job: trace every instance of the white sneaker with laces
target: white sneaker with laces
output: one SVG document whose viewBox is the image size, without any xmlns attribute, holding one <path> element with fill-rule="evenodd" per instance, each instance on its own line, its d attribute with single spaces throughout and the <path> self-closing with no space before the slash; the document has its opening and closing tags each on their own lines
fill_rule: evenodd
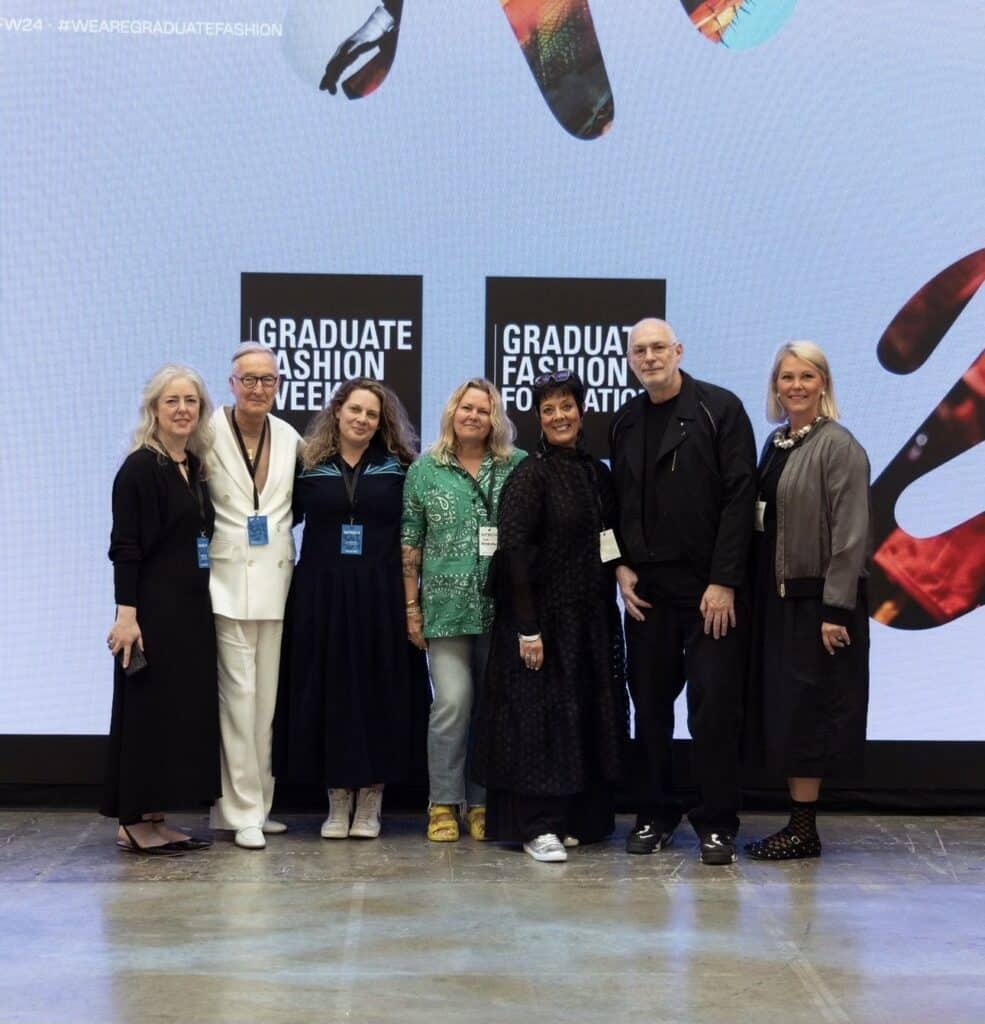
<svg viewBox="0 0 985 1024">
<path fill-rule="evenodd" d="M 323 838 L 330 839 L 346 839 L 350 833 L 350 818 L 352 810 L 353 792 L 347 789 L 328 789 L 330 807 L 328 816 L 322 824 L 320 833 Z"/>
<path fill-rule="evenodd" d="M 543 834 L 523 844 L 524 851 L 535 860 L 541 862 L 562 862 L 567 860 L 568 854 L 561 842 L 555 834 Z"/>
<path fill-rule="evenodd" d="M 268 818 L 262 826 L 262 832 L 266 835 L 277 835 L 287 832 L 288 828 L 285 823 Z"/>
<path fill-rule="evenodd" d="M 349 830 L 350 837 L 367 838 L 377 838 L 381 829 L 380 815 L 383 792 L 382 786 L 359 789 L 356 801 L 356 806 L 352 824 Z"/>
</svg>

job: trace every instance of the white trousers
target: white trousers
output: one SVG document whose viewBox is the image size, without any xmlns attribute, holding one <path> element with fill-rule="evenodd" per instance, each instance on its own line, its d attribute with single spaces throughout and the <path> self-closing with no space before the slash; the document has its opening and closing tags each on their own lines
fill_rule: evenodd
<svg viewBox="0 0 985 1024">
<path fill-rule="evenodd" d="M 261 827 L 269 814 L 274 792 L 272 769 L 272 725 L 276 701 L 283 622 L 279 620 L 238 620 L 215 614 L 218 660 L 218 677 L 222 796 L 213 807 L 211 814 L 212 828 L 237 830 L 251 826 Z"/>
</svg>

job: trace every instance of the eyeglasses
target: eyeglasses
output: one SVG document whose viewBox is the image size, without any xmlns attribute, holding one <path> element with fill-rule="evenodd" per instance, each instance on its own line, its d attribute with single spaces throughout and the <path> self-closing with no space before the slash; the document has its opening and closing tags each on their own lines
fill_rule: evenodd
<svg viewBox="0 0 985 1024">
<path fill-rule="evenodd" d="M 631 351 L 637 355 L 645 355 L 648 351 L 660 356 L 664 355 L 677 347 L 676 343 L 659 342 L 649 343 L 644 342 L 634 346 Z"/>
<path fill-rule="evenodd" d="M 561 384 L 571 379 L 574 375 L 574 371 L 563 369 L 549 373 L 545 373 L 533 379 L 533 387 L 541 387 L 554 384 Z"/>
<path fill-rule="evenodd" d="M 253 390 L 259 383 L 266 391 L 272 388 L 276 385 L 278 378 L 276 375 L 267 375 L 259 376 L 248 374 L 241 376 L 233 375 L 234 379 L 240 382 L 242 386 L 248 390 Z"/>
</svg>

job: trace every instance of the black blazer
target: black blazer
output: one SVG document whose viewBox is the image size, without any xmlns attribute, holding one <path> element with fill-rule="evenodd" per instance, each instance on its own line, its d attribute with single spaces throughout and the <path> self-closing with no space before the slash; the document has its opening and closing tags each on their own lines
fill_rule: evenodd
<svg viewBox="0 0 985 1024">
<path fill-rule="evenodd" d="M 661 493 L 661 506 L 691 565 L 711 583 L 737 588 L 745 582 L 753 526 L 756 491 L 756 450 L 752 426 L 739 398 L 730 391 L 696 379 L 682 372 L 682 386 L 674 412 L 662 439 L 656 461 L 672 460 L 673 472 L 664 476 L 669 483 Z M 644 530 L 644 411 L 649 398 L 645 392 L 626 403 L 611 423 L 609 438 L 611 463 L 619 508 L 618 537 L 624 560 L 631 566 L 653 560 L 647 548 Z"/>
</svg>

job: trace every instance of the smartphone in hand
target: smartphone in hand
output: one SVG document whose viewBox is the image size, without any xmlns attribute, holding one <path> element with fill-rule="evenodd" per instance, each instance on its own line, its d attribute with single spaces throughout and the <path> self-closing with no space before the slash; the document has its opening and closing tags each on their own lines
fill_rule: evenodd
<svg viewBox="0 0 985 1024">
<path fill-rule="evenodd" d="M 129 665 L 123 669 L 125 675 L 129 677 L 147 667 L 148 662 L 142 650 L 135 643 L 131 647 Z M 116 655 L 116 659 L 123 668 L 124 649 L 121 648 Z"/>
</svg>

